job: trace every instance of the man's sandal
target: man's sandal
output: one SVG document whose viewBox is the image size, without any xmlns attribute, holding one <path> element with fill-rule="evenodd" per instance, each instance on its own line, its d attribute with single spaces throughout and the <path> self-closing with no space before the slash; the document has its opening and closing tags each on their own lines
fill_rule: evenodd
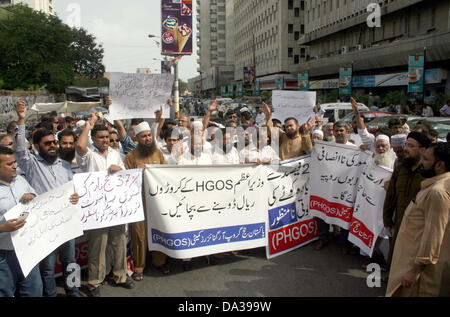
<svg viewBox="0 0 450 317">
<path fill-rule="evenodd" d="M 143 273 L 134 273 L 132 276 L 133 280 L 137 281 L 138 282 L 143 280 L 144 278 L 144 277 Z"/>
</svg>

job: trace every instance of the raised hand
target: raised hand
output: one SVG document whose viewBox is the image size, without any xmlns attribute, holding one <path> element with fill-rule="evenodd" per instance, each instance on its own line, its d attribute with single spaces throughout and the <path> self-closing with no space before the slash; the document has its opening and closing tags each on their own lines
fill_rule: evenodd
<svg viewBox="0 0 450 317">
<path fill-rule="evenodd" d="M 271 111 L 268 105 L 264 102 L 262 104 L 262 109 L 265 115 L 266 119 L 269 119 L 271 116 Z"/>
<path fill-rule="evenodd" d="M 304 129 L 303 133 L 305 134 L 310 133 L 310 132 L 312 129 L 314 125 L 314 118 L 310 118 L 303 126 L 303 131 Z"/>
<path fill-rule="evenodd" d="M 19 120 L 25 121 L 26 116 L 27 112 L 26 106 L 24 101 L 23 100 L 19 100 L 16 105 L 16 110 Z"/>
<path fill-rule="evenodd" d="M 359 115 L 358 104 L 356 100 L 352 97 L 350 99 L 352 108 L 354 113 Z"/>
<path fill-rule="evenodd" d="M 217 110 L 217 99 L 216 99 L 212 101 L 209 107 L 209 112 L 212 113 L 212 112 Z"/>
<path fill-rule="evenodd" d="M 156 122 L 160 122 L 162 117 L 162 107 L 161 105 L 160 109 L 156 110 L 155 113 L 156 118 L 155 120 Z"/>
</svg>

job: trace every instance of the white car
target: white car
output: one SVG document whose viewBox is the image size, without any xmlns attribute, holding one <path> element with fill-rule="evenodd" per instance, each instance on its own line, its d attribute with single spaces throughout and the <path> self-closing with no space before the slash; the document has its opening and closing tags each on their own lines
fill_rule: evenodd
<svg viewBox="0 0 450 317">
<path fill-rule="evenodd" d="M 324 119 L 322 124 L 326 124 L 331 118 L 336 122 L 343 118 L 350 113 L 354 112 L 350 103 L 328 103 L 320 105 L 320 110 L 319 114 L 322 114 Z M 358 103 L 358 107 L 359 111 L 370 111 L 368 107 L 362 103 Z"/>
</svg>

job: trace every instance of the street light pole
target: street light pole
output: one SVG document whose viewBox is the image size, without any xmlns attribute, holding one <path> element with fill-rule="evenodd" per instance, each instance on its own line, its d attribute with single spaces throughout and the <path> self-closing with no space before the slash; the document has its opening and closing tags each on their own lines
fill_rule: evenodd
<svg viewBox="0 0 450 317">
<path fill-rule="evenodd" d="M 175 61 L 173 66 L 174 68 L 175 79 L 174 88 L 175 88 L 174 95 L 174 101 L 173 106 L 171 109 L 171 117 L 172 119 L 176 119 L 178 118 L 179 110 L 179 80 L 178 65 L 178 61 Z M 157 38 L 161 39 L 161 37 L 150 34 L 150 35 L 147 36 L 150 38 Z M 158 48 L 159 46 L 159 42 L 155 42 L 158 43 Z M 165 58 L 167 59 L 167 55 Z"/>
</svg>

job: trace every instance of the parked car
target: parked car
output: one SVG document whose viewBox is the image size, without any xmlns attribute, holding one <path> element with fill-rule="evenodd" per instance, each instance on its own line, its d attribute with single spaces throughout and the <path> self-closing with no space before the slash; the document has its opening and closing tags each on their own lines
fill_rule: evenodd
<svg viewBox="0 0 450 317">
<path fill-rule="evenodd" d="M 328 103 L 326 104 L 322 104 L 320 105 L 320 109 L 324 112 L 324 116 L 323 123 L 326 124 L 332 118 L 335 122 L 339 121 L 347 115 L 354 112 L 352 108 L 351 103 Z M 358 109 L 361 111 L 369 111 L 369 108 L 365 105 L 361 103 L 358 103 Z"/>
<path fill-rule="evenodd" d="M 364 121 L 366 124 L 377 118 L 386 117 L 396 115 L 395 113 L 387 112 L 379 112 L 367 111 L 363 111 L 359 113 L 364 119 Z M 340 120 L 348 123 L 352 123 L 354 118 L 354 113 L 349 113 L 349 114 L 344 117 L 344 118 Z"/>
<path fill-rule="evenodd" d="M 374 133 L 380 128 L 386 127 L 388 126 L 388 122 L 393 119 L 400 119 L 400 118 L 405 115 L 396 115 L 386 116 L 377 118 L 373 120 L 366 125 L 368 130 L 370 133 Z M 407 118 L 407 122 L 410 128 L 412 129 L 413 127 L 411 122 L 415 119 L 419 118 L 419 120 L 421 119 L 425 119 L 424 117 L 412 115 L 408 115 Z"/>
<path fill-rule="evenodd" d="M 413 128 L 418 122 L 422 120 L 426 120 L 430 122 L 432 126 L 432 128 L 436 130 L 438 133 L 438 138 L 443 139 L 445 140 L 447 135 L 450 130 L 450 118 L 442 117 L 421 117 L 411 120 L 411 124 L 410 127 Z"/>
</svg>

